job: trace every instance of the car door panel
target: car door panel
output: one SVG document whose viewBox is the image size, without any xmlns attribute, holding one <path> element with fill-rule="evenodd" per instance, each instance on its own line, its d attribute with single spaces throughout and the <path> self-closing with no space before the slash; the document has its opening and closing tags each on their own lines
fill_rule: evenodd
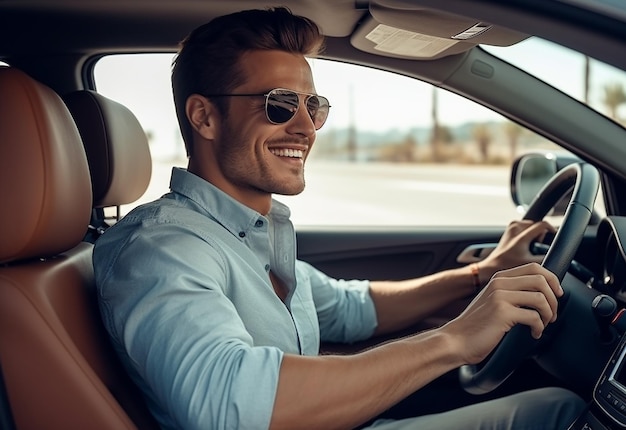
<svg viewBox="0 0 626 430">
<path fill-rule="evenodd" d="M 451 228 L 430 228 L 385 229 L 317 230 L 298 230 L 297 235 L 299 258 L 310 263 L 330 276 L 343 278 L 399 280 L 420 276 L 459 265 L 456 261 L 457 256 L 468 246 L 475 243 L 496 242 L 503 232 L 502 228 L 475 228 L 471 229 Z"/>
<path fill-rule="evenodd" d="M 421 276 L 462 265 L 456 261 L 458 257 L 470 245 L 497 243 L 504 230 L 499 227 L 461 228 L 437 227 L 400 229 L 396 228 L 382 229 L 363 228 L 359 229 L 297 229 L 298 258 L 308 262 L 330 276 L 347 279 L 397 280 Z M 593 267 L 596 263 L 593 257 L 595 253 L 595 228 L 591 227 L 585 236 L 580 246 L 577 258 L 581 263 Z"/>
</svg>

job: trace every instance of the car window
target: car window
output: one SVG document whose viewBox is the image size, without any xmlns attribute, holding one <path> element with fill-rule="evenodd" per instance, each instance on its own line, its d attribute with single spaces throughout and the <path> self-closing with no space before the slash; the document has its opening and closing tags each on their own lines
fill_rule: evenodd
<svg viewBox="0 0 626 430">
<path fill-rule="evenodd" d="M 295 226 L 391 226 L 479 226 L 503 225 L 521 216 L 510 197 L 509 178 L 512 159 L 526 150 L 555 149 L 555 145 L 542 137 L 469 100 L 411 78 L 359 66 L 317 59 L 311 61 L 317 92 L 329 98 L 332 107 L 328 121 L 318 133 L 314 148 L 306 164 L 306 190 L 298 196 L 275 196 L 290 206 Z M 99 92 L 126 105 L 137 115 L 149 137 L 154 165 L 152 182 L 148 191 L 138 202 L 151 200 L 167 192 L 171 166 L 186 166 L 184 148 L 175 117 L 170 84 L 172 54 L 109 55 L 99 60 L 95 68 L 96 85 Z M 130 206 L 122 208 L 122 214 L 129 210 Z"/>
<path fill-rule="evenodd" d="M 509 47 L 484 46 L 484 49 L 509 62 L 525 70 L 576 99 L 586 104 L 598 112 L 612 119 L 622 125 L 626 125 L 626 72 L 554 43 L 535 37 L 531 37 L 521 42 Z"/>
</svg>

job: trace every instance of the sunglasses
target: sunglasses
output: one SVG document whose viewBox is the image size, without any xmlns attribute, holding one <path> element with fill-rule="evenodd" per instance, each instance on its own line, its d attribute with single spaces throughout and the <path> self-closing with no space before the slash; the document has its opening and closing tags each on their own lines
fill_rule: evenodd
<svg viewBox="0 0 626 430">
<path fill-rule="evenodd" d="M 273 124 L 284 124 L 293 118 L 298 112 L 300 105 L 300 95 L 305 96 L 305 106 L 313 122 L 315 129 L 318 130 L 323 126 L 328 116 L 330 107 L 329 100 L 325 97 L 314 94 L 304 93 L 282 88 L 278 88 L 262 94 L 217 94 L 205 95 L 205 97 L 265 97 L 265 113 L 269 122 Z"/>
</svg>

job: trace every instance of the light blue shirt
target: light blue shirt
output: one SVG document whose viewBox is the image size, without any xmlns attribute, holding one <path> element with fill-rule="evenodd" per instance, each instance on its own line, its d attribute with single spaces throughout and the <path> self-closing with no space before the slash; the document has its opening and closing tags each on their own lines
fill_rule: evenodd
<svg viewBox="0 0 626 430">
<path fill-rule="evenodd" d="M 158 200 L 135 209 L 98 239 L 94 251 L 94 265 L 102 317 L 116 348 L 129 372 L 146 396 L 150 409 L 164 428 L 205 429 L 260 429 L 269 427 L 283 354 L 318 355 L 320 341 L 350 342 L 371 337 L 377 323 L 368 281 L 348 281 L 332 279 L 306 263 L 296 259 L 295 234 L 287 207 L 274 200 L 267 218 L 239 203 L 209 183 L 183 169 L 175 168 L 172 173 L 171 192 Z M 269 278 L 269 269 L 285 283 L 289 291 L 285 304 L 275 293 Z"/>
</svg>

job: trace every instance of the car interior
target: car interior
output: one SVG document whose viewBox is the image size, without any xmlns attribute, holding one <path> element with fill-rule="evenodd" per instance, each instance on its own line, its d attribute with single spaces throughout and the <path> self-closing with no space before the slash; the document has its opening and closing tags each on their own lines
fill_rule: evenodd
<svg viewBox="0 0 626 430">
<path fill-rule="evenodd" d="M 108 339 L 98 311 L 91 256 L 94 242 L 116 220 L 105 217 L 105 208 L 118 208 L 139 199 L 150 183 L 152 165 L 148 137 L 131 109 L 98 93 L 92 71 L 97 60 L 111 53 L 172 52 L 191 29 L 217 16 L 239 10 L 282 5 L 319 23 L 326 37 L 325 58 L 385 69 L 421 80 L 474 100 L 546 137 L 575 154 L 557 167 L 561 174 L 531 208 L 530 218 L 542 220 L 564 195 L 574 207 L 583 192 L 582 215 L 561 227 L 546 258 L 568 287 L 568 302 L 561 317 L 565 322 L 541 344 L 525 345 L 528 332 L 513 333 L 499 349 L 510 356 L 496 383 L 474 381 L 477 370 L 465 368 L 471 389 L 461 387 L 457 371 L 449 373 L 393 408 L 393 417 L 408 417 L 419 405 L 421 413 L 431 413 L 540 386 L 559 385 L 576 391 L 590 403 L 589 415 L 575 428 L 626 428 L 626 377 L 621 367 L 626 349 L 619 311 L 626 301 L 622 283 L 626 281 L 626 199 L 621 195 L 626 186 L 626 131 L 624 124 L 610 119 L 486 51 L 481 46 L 506 47 L 538 35 L 625 70 L 626 10 L 620 15 L 572 1 L 449 1 L 444 5 L 434 0 L 314 0 L 259 3 L 255 1 L 84 1 L 7 0 L 0 3 L 0 71 L 0 311 L 0 427 L 4 429 L 158 429 L 140 393 L 124 371 Z M 404 279 L 460 265 L 457 257 L 469 247 L 497 242 L 505 226 L 461 229 L 302 229 L 298 231 L 298 257 L 339 278 Z M 439 325 L 465 305 L 463 301 L 397 336 Z M 352 345 L 325 344 L 323 352 L 351 353 L 389 339 L 385 338 Z M 609 216 L 600 217 L 591 209 L 599 187 Z M 527 158 L 518 160 L 513 168 L 522 169 Z"/>
</svg>

